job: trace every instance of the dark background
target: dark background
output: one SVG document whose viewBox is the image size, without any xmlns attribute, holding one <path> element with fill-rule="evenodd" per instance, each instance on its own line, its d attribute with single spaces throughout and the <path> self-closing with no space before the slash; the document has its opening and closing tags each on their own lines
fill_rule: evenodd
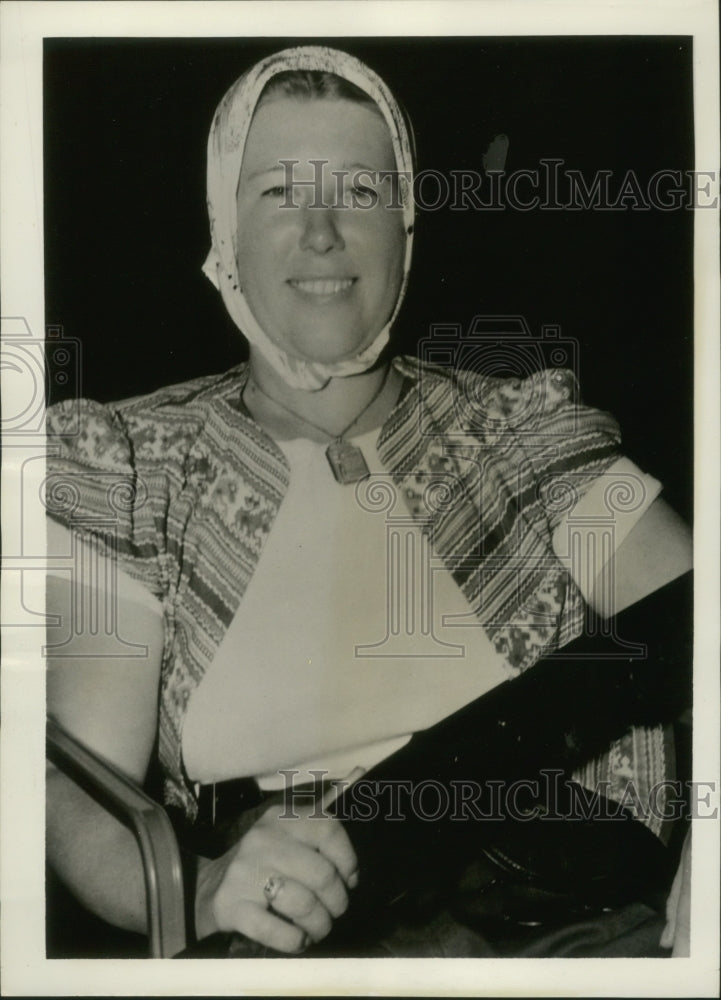
<svg viewBox="0 0 721 1000">
<path fill-rule="evenodd" d="M 49 396 L 52 402 L 76 392 L 104 401 L 150 391 L 162 385 L 225 369 L 244 357 L 243 343 L 216 291 L 200 271 L 209 243 L 205 199 L 205 149 L 212 112 L 229 85 L 255 60 L 286 45 L 322 43 L 323 39 L 45 39 L 44 77 L 46 322 L 81 344 L 81 383 L 73 376 L 63 382 L 50 350 Z M 466 330 L 475 315 L 522 315 L 535 336 L 549 322 L 578 344 L 578 367 L 585 401 L 613 412 L 622 425 L 626 453 L 666 484 L 668 500 L 690 519 L 692 478 L 693 229 L 691 211 L 450 211 L 419 211 L 411 285 L 394 333 L 398 349 L 411 352 L 434 323 L 456 323 Z M 693 169 L 692 40 L 667 37 L 592 38 L 330 39 L 326 43 L 353 53 L 377 70 L 408 109 L 416 131 L 420 170 L 482 169 L 482 156 L 492 137 L 501 131 L 511 138 L 506 171 L 539 167 L 541 158 L 560 158 L 590 181 L 597 170 L 612 170 L 612 193 L 631 169 L 643 184 L 658 169 Z"/>
</svg>

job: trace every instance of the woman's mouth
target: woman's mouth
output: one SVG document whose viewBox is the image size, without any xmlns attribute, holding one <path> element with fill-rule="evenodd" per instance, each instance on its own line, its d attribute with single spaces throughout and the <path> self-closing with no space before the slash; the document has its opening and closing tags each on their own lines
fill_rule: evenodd
<svg viewBox="0 0 721 1000">
<path fill-rule="evenodd" d="M 355 282 L 356 278 L 324 278 L 320 279 L 289 279 L 288 283 L 295 289 L 307 295 L 323 297 L 336 295 L 349 290 Z"/>
</svg>

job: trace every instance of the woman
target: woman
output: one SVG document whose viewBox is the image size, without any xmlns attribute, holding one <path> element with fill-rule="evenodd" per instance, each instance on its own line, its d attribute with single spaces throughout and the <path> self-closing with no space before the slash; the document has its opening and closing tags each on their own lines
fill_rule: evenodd
<svg viewBox="0 0 721 1000">
<path fill-rule="evenodd" d="M 70 731 L 141 782 L 157 745 L 168 807 L 182 813 L 185 843 L 195 848 L 193 918 L 198 939 L 226 930 L 281 954 L 297 954 L 327 938 L 347 909 L 345 948 L 359 938 L 351 913 L 375 916 L 415 877 L 401 863 L 415 818 L 400 827 L 334 818 L 315 801 L 299 805 L 292 821 L 278 800 L 292 771 L 297 784 L 325 779 L 315 793 L 330 807 L 329 781 L 366 775 L 417 782 L 435 766 L 443 788 L 459 777 L 526 778 L 529 766 L 585 767 L 585 784 L 613 772 L 612 796 L 622 800 L 628 778 L 649 783 L 662 777 L 663 737 L 658 725 L 627 732 L 629 723 L 665 721 L 625 711 L 595 726 L 576 706 L 552 720 L 536 742 L 524 713 L 506 719 L 508 682 L 581 633 L 586 605 L 607 616 L 642 600 L 689 571 L 688 532 L 658 496 L 659 485 L 620 456 L 614 419 L 576 404 L 571 373 L 546 370 L 521 382 L 450 371 L 384 353 L 406 286 L 413 238 L 412 141 L 403 114 L 382 80 L 355 59 L 330 49 L 303 46 L 260 61 L 233 86 L 218 107 L 207 148 L 212 250 L 204 267 L 250 347 L 249 365 L 108 407 L 84 400 L 78 434 L 68 405 L 50 410 L 47 430 L 59 446 L 48 496 L 51 548 L 69 551 L 68 527 L 79 537 L 77 551 L 109 584 L 71 587 L 51 576 L 48 603 L 67 622 L 72 600 L 93 601 L 99 591 L 117 599 L 117 625 L 104 644 L 88 631 L 70 635 L 49 668 L 48 708 Z M 143 930 L 145 905 L 132 839 L 55 771 L 48 778 L 48 851 L 54 867 L 83 903 L 118 926 Z M 564 550 L 573 515 L 596 512 L 609 475 L 637 487 L 632 513 L 617 516 L 616 550 L 593 572 Z M 446 824 L 432 844 L 415 822 L 417 850 L 475 861 L 473 846 Z M 479 742 L 480 720 L 488 710 L 509 733 Z M 592 762 L 609 740 L 622 768 Z M 579 712 L 583 727 L 572 755 L 565 735 Z M 468 734 L 463 774 L 453 771 Z M 410 887 L 425 892 L 432 879 Z"/>
</svg>

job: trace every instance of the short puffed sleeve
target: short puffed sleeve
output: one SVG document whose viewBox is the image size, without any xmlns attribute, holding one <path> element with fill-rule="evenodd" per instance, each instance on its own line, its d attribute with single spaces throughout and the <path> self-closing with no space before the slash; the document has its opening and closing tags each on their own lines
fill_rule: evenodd
<svg viewBox="0 0 721 1000">
<path fill-rule="evenodd" d="M 487 424 L 499 450 L 507 462 L 506 473 L 512 491 L 526 507 L 541 507 L 552 531 L 600 477 L 619 460 L 621 439 L 619 425 L 610 413 L 581 404 L 577 380 L 571 371 L 563 369 L 547 369 L 535 373 L 524 379 L 489 379 L 482 396 Z"/>
<path fill-rule="evenodd" d="M 165 544 L 163 527 L 165 503 L 162 472 L 139 459 L 139 450 L 120 409 L 81 398 L 58 403 L 48 409 L 46 419 L 48 453 L 44 500 L 48 516 L 94 547 L 101 556 L 113 557 L 118 567 L 161 600 L 166 588 L 162 569 Z"/>
</svg>

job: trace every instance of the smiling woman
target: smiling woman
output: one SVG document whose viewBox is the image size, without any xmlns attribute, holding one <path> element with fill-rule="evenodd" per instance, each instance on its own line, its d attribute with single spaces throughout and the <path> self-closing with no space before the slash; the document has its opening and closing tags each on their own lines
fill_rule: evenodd
<svg viewBox="0 0 721 1000">
<path fill-rule="evenodd" d="M 143 780 L 157 750 L 166 801 L 195 870 L 189 886 L 197 939 L 231 932 L 230 954 L 501 954 L 510 916 L 542 930 L 532 942 L 517 940 L 515 953 L 564 954 L 564 941 L 543 934 L 562 920 L 598 921 L 573 954 L 601 954 L 600 939 L 623 938 L 631 954 L 654 954 L 662 923 L 653 908 L 669 883 L 662 817 L 643 807 L 669 772 L 665 725 L 683 708 L 684 629 L 657 638 L 666 657 L 655 675 L 607 650 L 579 654 L 586 669 L 545 670 L 543 660 L 582 637 L 585 615 L 608 618 L 655 597 L 657 619 L 670 621 L 681 604 L 690 558 L 689 532 L 658 495 L 662 486 L 621 454 L 619 426 L 609 414 L 580 404 L 574 373 L 558 367 L 507 379 L 476 370 L 459 343 L 438 364 L 386 350 L 408 281 L 414 225 L 412 137 L 398 103 L 375 72 L 346 52 L 304 45 L 261 59 L 230 88 L 215 114 L 208 143 L 208 200 L 212 245 L 204 268 L 250 348 L 247 364 L 119 403 L 71 402 L 50 408 L 47 428 L 55 449 L 48 500 L 51 550 L 76 552 L 101 567 L 102 586 L 51 579 L 48 608 L 67 624 L 73 600 L 116 602 L 121 632 L 64 635 L 49 669 L 48 707 L 72 732 L 137 780 Z M 54 868 L 86 906 L 122 927 L 145 929 L 135 852 L 125 832 L 54 771 L 48 781 L 48 851 Z M 531 784 L 536 817 L 576 799 L 582 786 L 621 822 L 584 821 L 528 827 L 517 807 L 519 787 Z M 513 786 L 496 824 L 485 825 L 476 800 L 491 787 Z M 431 783 L 442 803 L 463 784 L 460 813 L 429 815 L 419 790 Z M 549 768 L 564 776 L 566 791 L 551 803 L 537 781 Z M 411 795 L 409 815 L 385 795 L 402 784 Z M 329 782 L 348 788 L 331 816 Z M 612 530 L 608 531 L 608 498 L 620 493 Z"/>
<path fill-rule="evenodd" d="M 272 57 L 258 64 L 229 90 L 216 115 L 208 144 L 208 185 L 213 247 L 204 270 L 219 285 L 227 308 L 247 338 L 293 388 L 320 389 L 334 376 L 360 373 L 370 367 L 388 342 L 391 324 L 401 305 L 411 259 L 413 220 L 411 141 L 399 107 L 380 77 L 344 53 L 324 63 L 321 50 L 317 65 L 344 71 L 345 79 L 327 69 L 308 70 L 307 47 L 298 56 Z M 404 178 L 401 203 L 378 198 L 369 206 L 338 203 L 338 184 L 344 194 L 348 172 L 369 169 Z M 332 297 L 320 314 L 307 308 L 317 302 L 314 293 L 291 283 L 319 279 L 352 280 L 349 288 Z M 282 169 L 285 189 L 290 175 L 291 189 L 278 201 L 273 175 Z M 302 339 L 294 347 L 289 332 L 292 327 Z"/>
</svg>

